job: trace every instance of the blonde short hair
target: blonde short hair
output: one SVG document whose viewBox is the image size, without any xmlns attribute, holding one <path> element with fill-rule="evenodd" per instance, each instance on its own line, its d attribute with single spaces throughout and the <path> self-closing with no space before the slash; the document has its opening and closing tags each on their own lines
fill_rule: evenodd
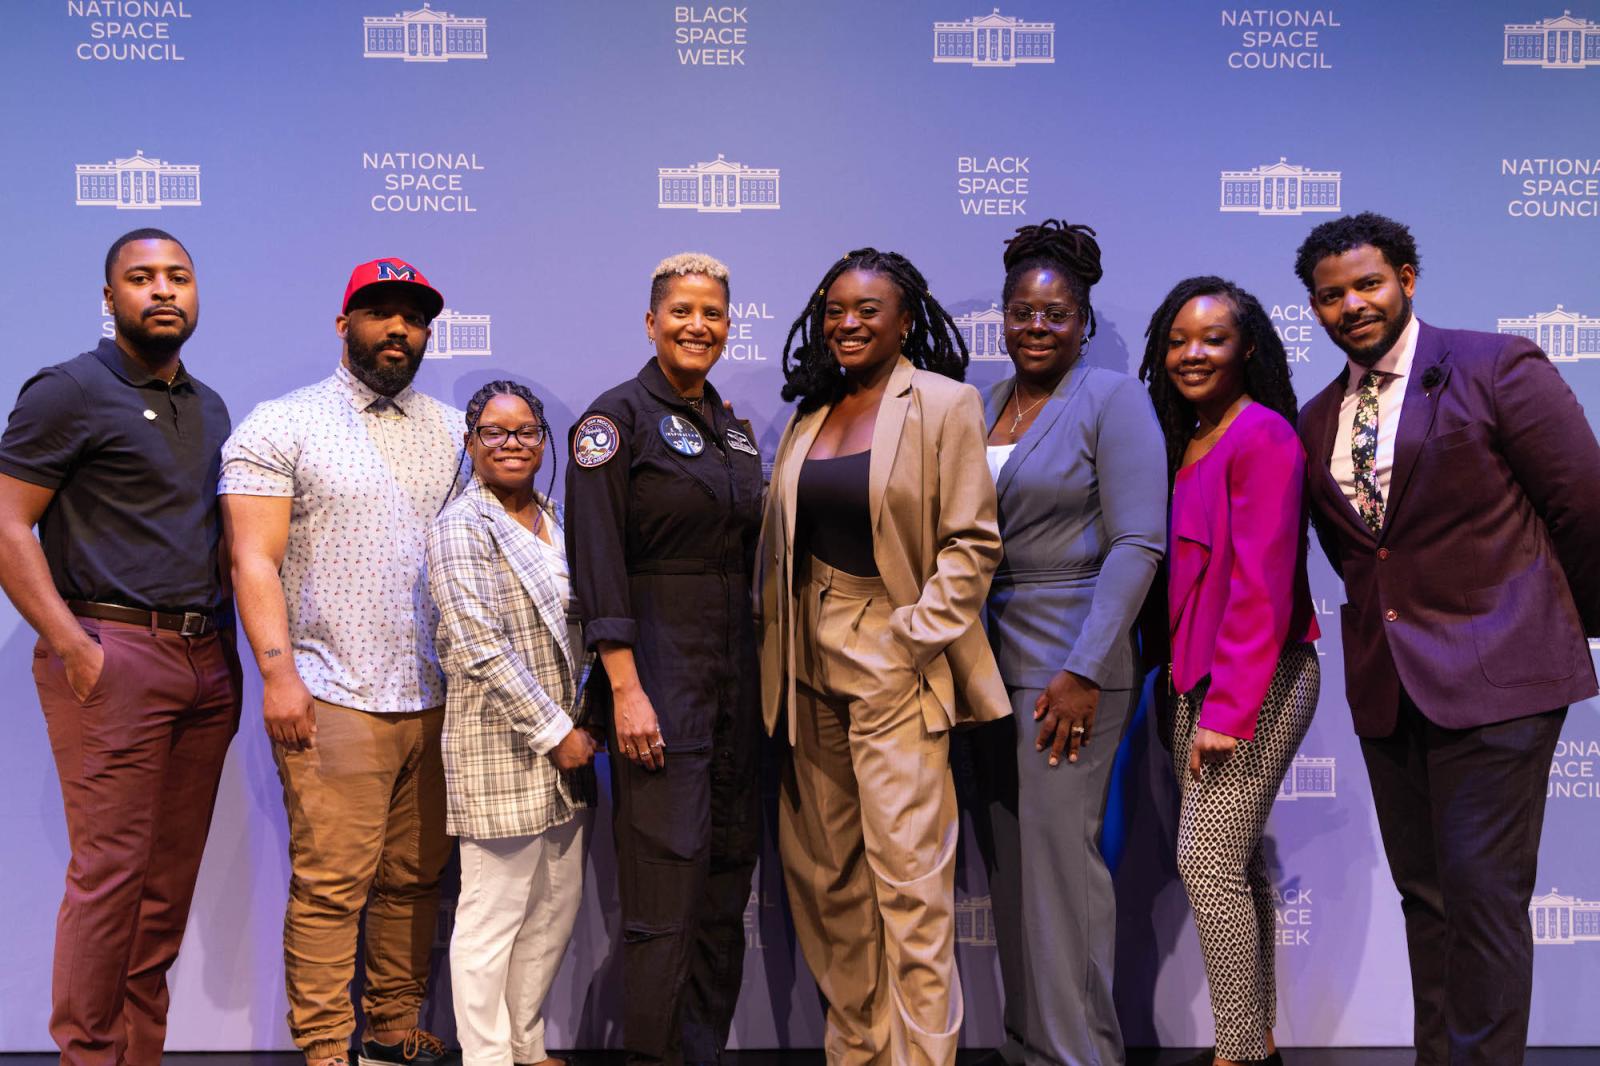
<svg viewBox="0 0 1600 1066">
<path fill-rule="evenodd" d="M 727 266 L 715 257 L 699 252 L 683 252 L 667 257 L 659 262 L 652 273 L 650 300 L 650 308 L 655 308 L 664 296 L 668 284 L 672 278 L 693 275 L 704 275 L 720 282 L 726 296 L 729 292 L 729 272 Z"/>
</svg>

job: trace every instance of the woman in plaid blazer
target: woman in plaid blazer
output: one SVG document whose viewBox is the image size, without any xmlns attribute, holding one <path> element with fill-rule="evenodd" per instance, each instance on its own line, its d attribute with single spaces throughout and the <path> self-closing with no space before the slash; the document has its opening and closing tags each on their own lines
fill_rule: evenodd
<svg viewBox="0 0 1600 1066">
<path fill-rule="evenodd" d="M 567 946 L 581 898 L 584 853 L 594 805 L 593 740 L 574 718 L 582 674 L 568 632 L 568 573 L 555 504 L 532 487 L 549 433 L 540 401 L 522 385 L 498 380 L 482 387 L 468 405 L 465 449 L 474 470 L 466 490 L 437 517 L 427 539 L 428 575 L 440 615 L 436 642 L 447 685 L 443 748 L 448 800 L 447 829 L 461 839 L 461 892 L 451 946 L 451 972 L 457 1027 L 467 1065 L 508 1066 L 546 1061 L 541 1007 Z"/>
</svg>

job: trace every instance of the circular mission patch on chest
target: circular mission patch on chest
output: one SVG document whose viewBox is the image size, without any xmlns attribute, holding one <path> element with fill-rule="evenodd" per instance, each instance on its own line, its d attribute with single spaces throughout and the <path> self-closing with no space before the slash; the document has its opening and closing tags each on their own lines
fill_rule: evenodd
<svg viewBox="0 0 1600 1066">
<path fill-rule="evenodd" d="M 697 428 L 685 418 L 675 414 L 668 414 L 660 422 L 659 431 L 664 441 L 675 451 L 684 456 L 691 457 L 700 455 L 705 449 L 705 440 Z"/>
<path fill-rule="evenodd" d="M 617 426 L 611 419 L 603 415 L 590 415 L 582 420 L 574 434 L 573 459 L 580 467 L 589 468 L 597 467 L 609 461 L 619 450 L 620 436 Z"/>
</svg>

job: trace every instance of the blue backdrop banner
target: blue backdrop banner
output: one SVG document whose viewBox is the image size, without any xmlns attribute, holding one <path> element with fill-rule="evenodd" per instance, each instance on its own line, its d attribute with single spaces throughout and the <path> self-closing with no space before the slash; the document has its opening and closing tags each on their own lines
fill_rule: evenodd
<svg viewBox="0 0 1600 1066">
<path fill-rule="evenodd" d="M 732 267 L 732 332 L 714 380 L 771 453 L 789 412 L 778 396 L 783 337 L 818 276 L 847 249 L 868 244 L 906 252 L 965 330 L 979 386 L 1010 370 L 999 336 L 1002 240 L 1018 225 L 1056 216 L 1096 227 L 1106 256 L 1091 363 L 1131 372 L 1150 312 L 1176 279 L 1220 272 L 1259 295 L 1287 344 L 1302 401 L 1338 372 L 1344 361 L 1316 324 L 1291 267 L 1295 247 L 1315 222 L 1372 208 L 1410 223 L 1423 253 L 1417 312 L 1436 325 L 1525 334 L 1543 345 L 1594 418 L 1600 402 L 1600 1 L 1339 2 L 1327 7 L 1248 8 L 1186 0 L 913 0 L 699 3 L 664 0 L 446 0 L 413 8 L 408 0 L 11 0 L 2 33 L 5 275 L 14 332 L 0 369 L 0 396 L 112 332 L 100 295 L 104 249 L 121 231 L 152 224 L 175 232 L 193 252 L 204 312 L 185 363 L 226 398 L 237 423 L 256 403 L 327 375 L 340 354 L 332 323 L 351 266 L 384 254 L 415 262 L 446 296 L 418 387 L 459 405 L 491 377 L 521 378 L 543 397 L 558 436 L 597 393 L 633 374 L 649 355 L 642 324 L 651 267 L 669 252 L 704 249 Z M 1312 587 L 1324 620 L 1322 704 L 1268 826 L 1276 890 L 1281 1042 L 1292 1045 L 1407 1044 L 1412 1030 L 1402 923 L 1343 695 L 1336 579 L 1313 548 Z M 174 973 L 170 1049 L 288 1048 L 280 939 L 289 868 L 280 789 L 259 720 L 260 682 L 251 670 L 184 950 Z M 1109 843 L 1119 860 L 1118 1000 L 1130 1044 L 1204 1045 L 1211 1041 L 1203 968 L 1173 856 L 1175 788 L 1164 753 L 1140 724 L 1121 755 Z M 0 606 L 0 670 L 13 692 L 0 772 L 11 798 L 0 817 L 7 917 L 0 930 L 0 1052 L 48 1048 L 50 946 L 68 850 L 59 793 L 29 674 L 34 633 Z M 1600 706 L 1574 706 L 1550 772 L 1544 842 L 1531 921 L 1538 946 L 1531 1037 L 1535 1044 L 1600 1044 L 1600 847 Z M 770 841 L 746 915 L 747 978 L 734 1033 L 738 1047 L 819 1046 L 822 1023 L 814 986 L 796 954 Z M 552 1047 L 617 1042 L 617 911 L 609 835 L 596 837 L 585 906 L 549 1011 Z M 958 932 L 969 1047 L 999 1041 L 1000 994 L 990 901 L 969 831 L 958 881 Z M 449 1031 L 449 996 L 434 995 L 428 1022 Z"/>
</svg>

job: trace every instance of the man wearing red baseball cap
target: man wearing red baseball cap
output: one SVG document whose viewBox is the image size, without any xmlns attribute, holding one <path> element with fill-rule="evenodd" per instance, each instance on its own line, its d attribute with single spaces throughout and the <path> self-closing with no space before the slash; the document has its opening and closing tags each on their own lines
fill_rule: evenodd
<svg viewBox="0 0 1600 1066">
<path fill-rule="evenodd" d="M 412 263 L 385 257 L 354 268 L 335 325 L 344 353 L 332 376 L 257 407 L 223 446 L 220 491 L 238 608 L 264 682 L 263 717 L 284 791 L 290 835 L 291 881 L 284 937 L 289 1026 L 310 1066 L 346 1066 L 355 1024 L 351 995 L 358 925 L 365 909 L 365 1037 L 357 1060 L 363 1066 L 459 1064 L 437 1038 L 417 1027 L 436 924 L 439 875 L 449 855 L 440 738 L 445 693 L 433 641 L 436 617 L 424 572 L 424 534 L 454 486 L 464 419 L 461 411 L 411 388 L 443 298 Z"/>
</svg>

